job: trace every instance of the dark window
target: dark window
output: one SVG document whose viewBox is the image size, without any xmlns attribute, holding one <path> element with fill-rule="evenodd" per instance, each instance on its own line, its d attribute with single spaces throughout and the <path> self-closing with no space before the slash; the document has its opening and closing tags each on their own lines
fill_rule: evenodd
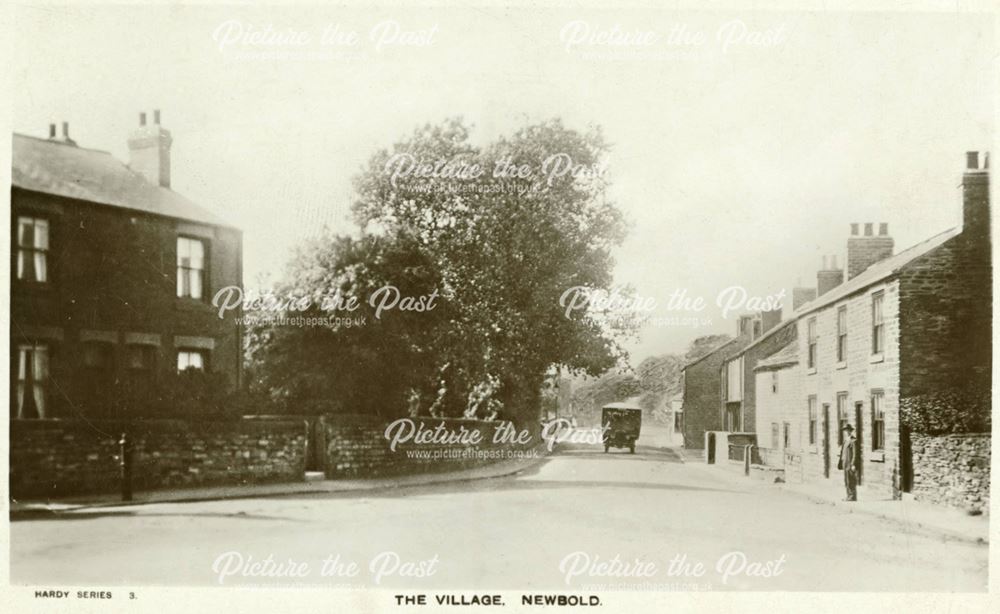
<svg viewBox="0 0 1000 614">
<path fill-rule="evenodd" d="M 872 296 L 872 354 L 881 354 L 884 350 L 885 334 L 883 308 L 884 304 L 884 295 L 881 291 Z"/>
<path fill-rule="evenodd" d="M 681 432 L 683 429 L 683 416 L 684 416 L 683 412 L 674 412 L 674 427 L 676 432 Z"/>
<path fill-rule="evenodd" d="M 772 393 L 778 393 L 779 375 L 779 371 L 775 370 L 771 372 L 771 383 Z"/>
<path fill-rule="evenodd" d="M 783 448 L 788 449 L 790 446 L 790 423 L 786 422 L 783 425 Z"/>
<path fill-rule="evenodd" d="M 125 347 L 125 375 L 129 386 L 133 394 L 145 393 L 150 391 L 153 381 L 156 347 L 151 345 L 130 344 Z"/>
<path fill-rule="evenodd" d="M 808 434 L 809 438 L 809 445 L 815 445 L 817 440 L 817 400 L 815 396 L 810 396 L 808 399 L 808 408 L 809 430 Z"/>
<path fill-rule="evenodd" d="M 837 358 L 838 362 L 845 362 L 847 359 L 847 307 L 843 306 L 838 309 L 837 316 Z"/>
<path fill-rule="evenodd" d="M 873 391 L 871 399 L 872 425 L 872 450 L 884 450 L 885 440 L 884 392 L 880 391 Z"/>
<path fill-rule="evenodd" d="M 49 222 L 45 219 L 28 217 L 18 217 L 17 236 L 17 269 L 16 274 L 18 280 L 43 283 L 48 281 Z"/>
<path fill-rule="evenodd" d="M 201 240 L 185 237 L 178 237 L 177 244 L 177 296 L 202 300 L 206 294 L 205 290 L 206 254 L 205 243 Z"/>
<path fill-rule="evenodd" d="M 807 336 L 808 345 L 807 364 L 808 368 L 812 369 L 816 368 L 817 338 L 816 323 L 816 319 L 814 317 L 808 321 L 807 328 L 808 333 Z"/>
<path fill-rule="evenodd" d="M 771 423 L 771 447 L 776 449 L 778 446 L 779 431 L 779 427 L 778 423 Z"/>
</svg>

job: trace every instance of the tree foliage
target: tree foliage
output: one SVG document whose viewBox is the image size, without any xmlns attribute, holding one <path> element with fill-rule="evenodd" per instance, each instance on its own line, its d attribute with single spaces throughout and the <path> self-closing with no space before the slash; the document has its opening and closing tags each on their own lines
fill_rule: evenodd
<svg viewBox="0 0 1000 614">
<path fill-rule="evenodd" d="M 621 213 L 606 198 L 606 178 L 587 169 L 599 169 L 608 148 L 598 129 L 580 133 L 554 120 L 524 128 L 484 146 L 473 145 L 468 127 L 459 119 L 437 125 L 426 125 L 390 148 L 375 153 L 355 181 L 357 197 L 352 209 L 359 229 L 357 237 L 327 235 L 301 249 L 275 293 L 313 297 L 315 305 L 301 315 L 324 315 L 319 306 L 324 296 L 355 297 L 359 307 L 345 316 L 365 319 L 364 326 L 296 327 L 264 324 L 249 331 L 248 353 L 254 385 L 276 398 L 299 404 L 324 399 L 330 410 L 448 415 L 501 415 L 526 419 L 537 416 L 539 393 L 547 368 L 559 364 L 571 372 L 600 373 L 625 359 L 619 340 L 631 331 L 628 320 L 612 325 L 585 310 L 567 316 L 559 298 L 570 287 L 611 288 L 612 250 L 626 235 Z M 398 288 L 401 296 L 437 296 L 434 307 L 423 312 L 395 310 L 377 315 L 369 301 L 373 293 L 386 286 Z M 570 160 L 580 172 L 545 175 L 554 155 Z M 532 175 L 516 177 L 496 170 L 528 167 Z M 484 170 L 477 177 L 454 172 L 475 165 Z"/>
</svg>

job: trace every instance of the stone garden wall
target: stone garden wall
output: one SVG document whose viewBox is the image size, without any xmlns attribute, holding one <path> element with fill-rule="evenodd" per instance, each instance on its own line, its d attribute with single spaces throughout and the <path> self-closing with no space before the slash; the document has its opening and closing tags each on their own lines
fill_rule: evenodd
<svg viewBox="0 0 1000 614">
<path fill-rule="evenodd" d="M 413 434 L 410 438 L 397 444 L 394 450 L 386 433 L 392 422 L 368 416 L 332 415 L 321 418 L 322 431 L 325 435 L 326 465 L 326 476 L 331 479 L 402 475 L 467 469 L 503 461 L 537 456 L 542 453 L 537 447 L 540 441 L 538 429 L 530 429 L 530 440 L 520 443 L 512 441 L 512 436 L 522 431 L 508 422 L 455 419 L 415 418 L 398 421 L 391 436 Z M 441 441 L 446 436 L 462 436 L 462 441 Z M 472 444 L 473 434 L 478 441 Z"/>
<path fill-rule="evenodd" d="M 307 427 L 305 420 L 208 422 L 173 420 L 148 420 L 129 422 L 94 420 L 16 420 L 10 422 L 10 487 L 13 498 L 44 498 L 120 492 L 119 437 L 125 431 L 133 444 L 133 491 L 215 485 L 238 485 L 282 481 L 302 481 L 304 476 Z"/>
<path fill-rule="evenodd" d="M 931 436 L 913 434 L 911 438 L 913 459 L 913 493 L 916 499 L 960 508 L 967 511 L 987 513 L 989 509 L 990 451 L 991 439 L 989 434 L 966 434 Z"/>
</svg>

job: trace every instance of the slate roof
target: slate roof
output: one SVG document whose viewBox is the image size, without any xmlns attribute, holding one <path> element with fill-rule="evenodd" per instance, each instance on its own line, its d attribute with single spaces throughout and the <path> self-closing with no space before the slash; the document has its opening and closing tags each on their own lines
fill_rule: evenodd
<svg viewBox="0 0 1000 614">
<path fill-rule="evenodd" d="M 709 357 L 732 344 L 739 342 L 742 343 L 749 343 L 749 338 L 745 335 L 741 335 L 721 343 L 701 356 L 683 365 L 680 370 L 683 371 Z"/>
<path fill-rule="evenodd" d="M 763 370 L 778 369 L 798 363 L 798 344 L 797 340 L 793 340 L 774 353 L 758 362 L 754 370 Z"/>
<path fill-rule="evenodd" d="M 136 211 L 219 226 L 233 227 L 230 223 L 168 188 L 151 183 L 107 152 L 79 147 L 67 143 L 13 133 L 13 152 L 12 185 L 21 189 L 119 207 Z"/>
<path fill-rule="evenodd" d="M 871 266 L 860 274 L 811 301 L 802 305 L 787 318 L 764 333 L 744 349 L 748 349 L 802 317 L 881 282 L 899 272 L 911 262 L 935 249 L 951 239 L 961 234 L 962 228 L 956 227 L 944 231 L 910 247 Z"/>
<path fill-rule="evenodd" d="M 896 274 L 912 261 L 939 247 L 949 240 L 961 234 L 961 228 L 957 227 L 949 229 L 931 237 L 905 250 L 876 263 L 853 278 L 836 287 L 814 300 L 804 304 L 793 313 L 793 320 L 829 305 L 878 283 Z"/>
</svg>

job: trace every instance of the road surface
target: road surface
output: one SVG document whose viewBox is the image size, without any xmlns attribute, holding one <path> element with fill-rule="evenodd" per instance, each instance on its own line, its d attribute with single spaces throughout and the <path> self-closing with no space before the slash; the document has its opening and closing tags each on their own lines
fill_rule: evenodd
<svg viewBox="0 0 1000 614">
<path fill-rule="evenodd" d="M 106 508 L 49 519 L 17 520 L 11 524 L 11 575 L 13 584 L 98 586 L 163 585 L 307 585 L 428 589 L 610 590 L 641 586 L 655 590 L 983 591 L 987 582 L 988 547 L 944 538 L 864 514 L 854 514 L 758 483 L 727 477 L 708 467 L 683 462 L 676 450 L 641 445 L 635 455 L 584 447 L 564 451 L 520 475 L 488 480 L 364 492 Z"/>
</svg>

